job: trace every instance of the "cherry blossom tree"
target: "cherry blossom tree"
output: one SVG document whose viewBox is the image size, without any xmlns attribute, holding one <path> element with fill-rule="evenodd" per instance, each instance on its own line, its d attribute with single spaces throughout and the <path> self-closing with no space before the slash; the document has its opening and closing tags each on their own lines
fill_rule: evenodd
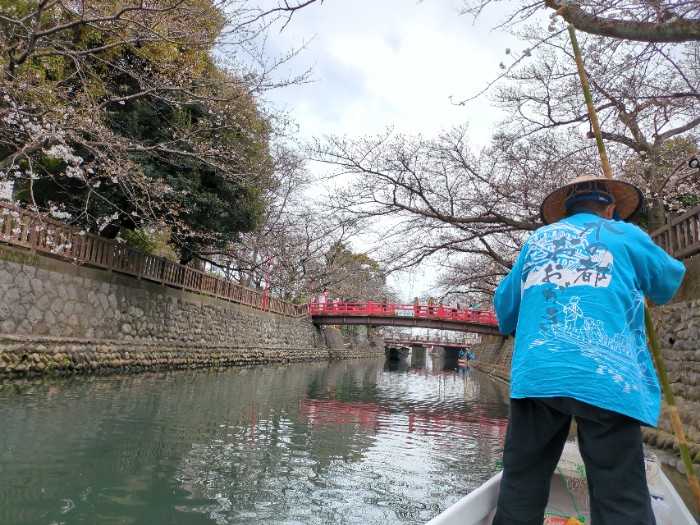
<svg viewBox="0 0 700 525">
<path fill-rule="evenodd" d="M 122 230 L 147 225 L 165 226 L 185 262 L 207 246 L 224 246 L 238 234 L 253 228 L 263 218 L 265 189 L 275 185 L 276 161 L 269 146 L 278 130 L 275 118 L 257 100 L 262 91 L 304 80 L 304 76 L 274 80 L 271 73 L 295 53 L 269 60 L 260 44 L 271 23 L 285 22 L 299 9 L 317 0 L 271 3 L 265 9 L 243 0 L 122 0 L 110 2 L 79 0 L 0 1 L 0 119 L 0 173 L 5 181 L 14 183 L 16 198 L 28 206 L 113 238 Z"/>
<path fill-rule="evenodd" d="M 503 19 L 500 27 L 509 27 L 536 17 L 538 13 L 549 10 L 553 18 L 560 17 L 581 32 L 618 39 L 655 43 L 700 41 L 700 6 L 697 2 L 681 0 L 659 0 L 621 3 L 613 0 L 544 0 L 544 2 L 515 2 L 515 6 Z M 463 12 L 478 16 L 494 4 L 494 0 L 465 0 Z"/>
</svg>

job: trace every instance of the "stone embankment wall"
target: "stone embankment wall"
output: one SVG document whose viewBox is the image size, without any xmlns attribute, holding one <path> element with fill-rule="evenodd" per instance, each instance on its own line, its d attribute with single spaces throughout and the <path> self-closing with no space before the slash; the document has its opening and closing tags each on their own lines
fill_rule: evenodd
<svg viewBox="0 0 700 525">
<path fill-rule="evenodd" d="M 343 352 L 329 352 L 322 334 L 308 318 L 296 319 L 262 312 L 235 304 L 104 271 L 79 266 L 0 245 L 0 376 L 58 373 L 131 371 L 209 366 L 220 366 L 324 360 L 335 357 L 363 357 L 383 354 L 383 348 L 375 348 L 373 340 L 365 337 L 364 346 L 358 338 L 356 352 L 343 346 Z"/>
<path fill-rule="evenodd" d="M 510 381 L 510 370 L 513 351 L 514 338 L 510 337 L 499 337 L 491 336 L 485 337 L 483 343 L 472 348 L 472 351 L 475 355 L 477 359 L 472 362 L 473 366 L 496 377 L 508 382 Z"/>
<path fill-rule="evenodd" d="M 384 338 L 374 333 L 374 329 L 364 326 L 322 326 L 320 329 L 332 359 L 345 359 L 361 357 L 377 357 L 385 355 L 384 344 Z"/>
<path fill-rule="evenodd" d="M 695 463 L 700 464 L 700 298 L 656 307 L 651 310 L 669 379 L 691 454 Z M 513 350 L 513 338 L 496 338 L 489 339 L 473 350 L 478 358 L 474 363 L 476 367 L 506 381 L 510 381 L 510 366 Z M 673 454 L 678 451 L 678 441 L 674 434 L 668 409 L 664 399 L 657 428 L 643 428 L 643 438 L 646 443 L 658 449 Z M 668 462 L 680 467 L 680 461 L 667 458 Z"/>
<path fill-rule="evenodd" d="M 662 349 L 665 366 L 675 401 L 694 462 L 700 464 L 700 299 L 653 308 L 652 314 L 659 343 Z M 657 429 L 645 429 L 643 433 L 646 442 L 658 448 L 678 450 L 678 441 L 674 434 L 667 405 L 663 403 Z"/>
</svg>

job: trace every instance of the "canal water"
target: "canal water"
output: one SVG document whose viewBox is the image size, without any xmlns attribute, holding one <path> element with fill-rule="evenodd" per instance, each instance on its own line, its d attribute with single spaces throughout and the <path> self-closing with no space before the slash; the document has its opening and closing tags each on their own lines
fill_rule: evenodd
<svg viewBox="0 0 700 525">
<path fill-rule="evenodd" d="M 287 365 L 2 382 L 0 388 L 0 525 L 116 524 L 423 524 L 490 477 L 498 464 L 507 421 L 508 386 L 478 371 L 459 369 L 456 361 L 438 361 L 423 353 L 399 364 L 372 360 Z"/>
</svg>

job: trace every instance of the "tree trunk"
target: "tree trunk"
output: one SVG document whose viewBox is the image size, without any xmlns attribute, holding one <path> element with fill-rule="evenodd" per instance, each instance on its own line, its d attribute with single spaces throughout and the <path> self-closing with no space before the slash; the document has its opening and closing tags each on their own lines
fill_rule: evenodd
<svg viewBox="0 0 700 525">
<path fill-rule="evenodd" d="M 649 200 L 648 225 L 647 226 L 649 234 L 662 227 L 666 224 L 666 216 L 663 199 L 661 196 L 650 199 Z"/>
</svg>

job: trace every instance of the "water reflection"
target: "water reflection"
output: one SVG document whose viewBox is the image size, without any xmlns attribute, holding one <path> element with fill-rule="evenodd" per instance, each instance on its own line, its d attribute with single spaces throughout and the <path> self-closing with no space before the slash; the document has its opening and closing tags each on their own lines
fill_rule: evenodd
<svg viewBox="0 0 700 525">
<path fill-rule="evenodd" d="M 3 446 L 0 455 L 0 524 L 81 523 L 292 524 L 423 523 L 489 477 L 499 457 L 506 425 L 508 392 L 504 385 L 475 371 L 448 369 L 425 355 L 393 363 L 370 361 L 323 363 L 58 380 L 0 383 L 0 426 L 3 430 Z"/>
</svg>

